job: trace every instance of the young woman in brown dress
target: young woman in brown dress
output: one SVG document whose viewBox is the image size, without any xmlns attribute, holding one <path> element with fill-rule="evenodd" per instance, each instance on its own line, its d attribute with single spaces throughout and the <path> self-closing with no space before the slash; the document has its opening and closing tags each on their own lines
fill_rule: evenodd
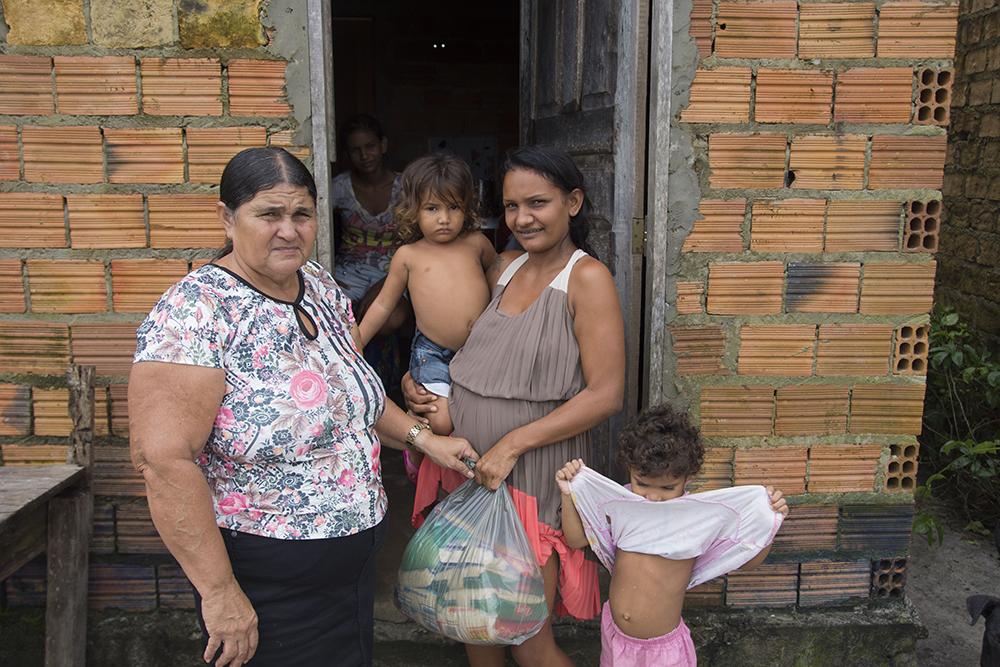
<svg viewBox="0 0 1000 667">
<path fill-rule="evenodd" d="M 509 154 L 503 168 L 503 199 L 506 223 L 524 250 L 502 253 L 489 278 L 493 289 L 492 300 L 474 325 L 466 343 L 451 362 L 452 388 L 449 402 L 455 435 L 467 438 L 481 456 L 474 472 L 478 482 L 494 490 L 506 481 L 544 576 L 550 608 L 558 611 L 579 618 L 593 618 L 600 606 L 596 564 L 565 543 L 560 524 L 560 494 L 551 480 L 568 459 L 592 457 L 591 429 L 622 408 L 625 364 L 623 322 L 614 282 L 606 267 L 587 253 L 586 235 L 590 206 L 579 169 L 565 152 L 539 147 L 523 147 Z M 559 667 L 573 664 L 555 643 L 550 624 L 512 652 L 521 666 Z M 425 459 L 420 471 L 414 509 L 415 523 L 437 498 L 439 486 L 450 492 L 465 479 Z M 466 646 L 472 667 L 501 666 L 505 657 L 503 647 Z M 403 390 L 415 413 L 433 412 L 435 399 L 406 377 Z"/>
</svg>

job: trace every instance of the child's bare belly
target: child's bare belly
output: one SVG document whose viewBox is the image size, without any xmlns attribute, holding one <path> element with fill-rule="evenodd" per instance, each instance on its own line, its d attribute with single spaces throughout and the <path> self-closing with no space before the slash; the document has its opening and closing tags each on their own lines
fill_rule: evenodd
<svg viewBox="0 0 1000 667">
<path fill-rule="evenodd" d="M 616 556 L 610 590 L 610 604 L 613 618 L 618 627 L 626 634 L 636 638 L 645 639 L 661 636 L 674 630 L 680 622 L 685 592 L 691 575 L 694 559 L 682 560 L 669 560 L 659 556 L 634 553 L 619 550 Z"/>
<path fill-rule="evenodd" d="M 418 329 L 431 340 L 441 346 L 457 351 L 465 342 L 473 324 L 480 316 L 490 299 L 490 291 L 484 274 L 478 265 L 468 265 L 463 264 L 448 266 L 447 276 L 440 270 L 410 276 L 410 292 Z"/>
</svg>

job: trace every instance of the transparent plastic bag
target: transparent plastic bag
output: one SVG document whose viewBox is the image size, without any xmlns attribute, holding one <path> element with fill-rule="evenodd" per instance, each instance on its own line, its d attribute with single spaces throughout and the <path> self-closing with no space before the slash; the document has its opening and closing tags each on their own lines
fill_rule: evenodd
<svg viewBox="0 0 1000 667">
<path fill-rule="evenodd" d="M 548 615 L 542 576 L 506 485 L 493 492 L 469 479 L 438 504 L 408 544 L 402 558 L 395 594 L 396 605 L 402 612 L 427 629 L 463 643 L 492 645 L 519 644 L 536 634 L 543 626 Z"/>
</svg>

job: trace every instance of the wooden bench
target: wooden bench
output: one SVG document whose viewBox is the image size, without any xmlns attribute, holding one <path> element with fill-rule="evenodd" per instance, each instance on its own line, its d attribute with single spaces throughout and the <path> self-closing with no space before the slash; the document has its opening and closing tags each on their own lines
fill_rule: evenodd
<svg viewBox="0 0 1000 667">
<path fill-rule="evenodd" d="M 70 388 L 70 413 L 74 423 L 68 464 L 62 465 L 0 467 L 0 582 L 41 553 L 47 553 L 47 579 L 45 661 L 47 667 L 83 667 L 85 663 L 89 549 L 92 528 L 93 502 L 90 479 L 93 457 L 93 367 L 72 367 L 68 372 Z"/>
</svg>

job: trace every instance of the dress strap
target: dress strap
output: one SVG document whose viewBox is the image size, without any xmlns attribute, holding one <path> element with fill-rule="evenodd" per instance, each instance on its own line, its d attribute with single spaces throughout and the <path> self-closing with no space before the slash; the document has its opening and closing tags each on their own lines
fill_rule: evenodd
<svg viewBox="0 0 1000 667">
<path fill-rule="evenodd" d="M 503 272 L 498 281 L 498 285 L 505 287 L 507 285 L 514 275 L 528 259 L 528 253 L 526 252 L 514 259 L 506 268 Z"/>
<path fill-rule="evenodd" d="M 588 255 L 584 250 L 577 249 L 573 254 L 563 269 L 553 280 L 550 284 L 550 287 L 564 292 L 568 292 L 568 286 L 569 280 L 573 267 L 579 260 Z"/>
</svg>

